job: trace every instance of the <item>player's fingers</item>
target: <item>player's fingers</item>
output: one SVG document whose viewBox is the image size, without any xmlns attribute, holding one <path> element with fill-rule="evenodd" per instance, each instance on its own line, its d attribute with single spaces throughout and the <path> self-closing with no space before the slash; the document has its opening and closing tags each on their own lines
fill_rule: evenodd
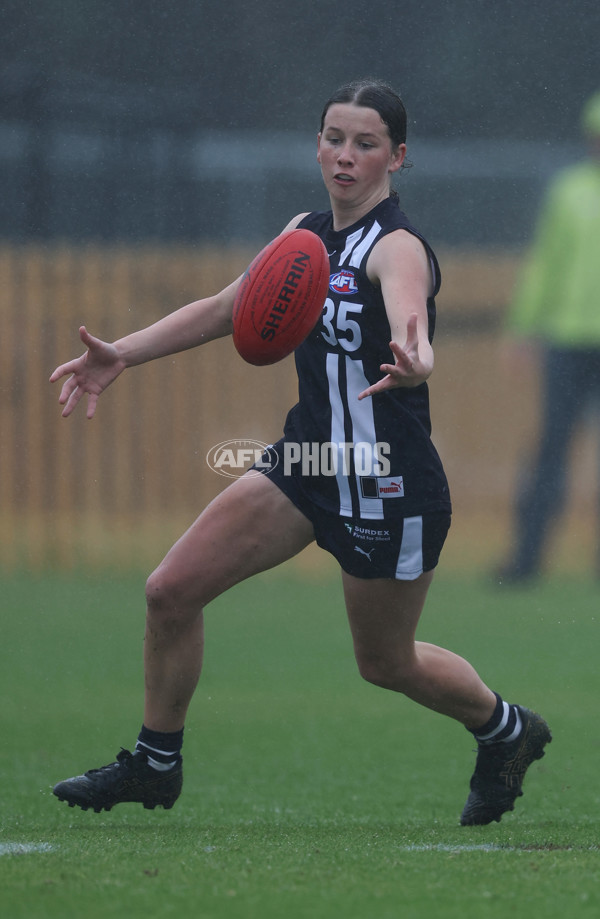
<svg viewBox="0 0 600 919">
<path fill-rule="evenodd" d="M 95 344 L 99 342 L 99 339 L 96 338 L 88 332 L 86 326 L 81 326 L 79 330 L 80 339 L 83 343 L 88 349 Z"/>
<path fill-rule="evenodd" d="M 49 378 L 49 382 L 55 382 L 64 376 L 72 372 L 70 363 L 61 365 L 55 369 L 52 373 Z"/>
<path fill-rule="evenodd" d="M 404 363 L 408 357 L 407 353 L 409 350 L 413 350 L 412 343 L 408 340 L 406 344 L 403 348 L 395 342 L 390 342 L 390 349 L 394 355 L 397 364 L 400 363 Z"/>
<path fill-rule="evenodd" d="M 86 415 L 87 419 L 92 419 L 95 413 L 98 400 L 98 396 L 95 394 L 89 394 L 88 399 L 87 410 Z"/>
<path fill-rule="evenodd" d="M 418 327 L 418 317 L 416 313 L 410 315 L 407 323 L 406 340 L 404 346 L 404 350 L 417 350 L 419 342 Z M 396 348 L 400 347 L 395 342 Z"/>
<path fill-rule="evenodd" d="M 387 364 L 380 365 L 381 372 L 393 374 L 398 371 L 409 372 L 413 370 L 413 358 L 403 349 L 397 346 L 394 350 L 394 355 L 396 359 L 395 365 Z"/>
<path fill-rule="evenodd" d="M 80 387 L 76 386 L 71 393 L 68 398 L 62 413 L 62 417 L 67 417 L 71 414 L 82 397 L 83 391 Z"/>
<path fill-rule="evenodd" d="M 372 385 L 360 393 L 357 397 L 359 401 L 363 399 L 371 396 L 386 389 L 390 388 L 391 378 L 387 376 L 375 384 Z"/>
<path fill-rule="evenodd" d="M 66 403 L 77 386 L 77 383 L 73 374 L 63 385 L 59 398 L 59 404 L 64 404 Z"/>
<path fill-rule="evenodd" d="M 417 331 L 418 325 L 418 313 L 412 313 L 409 317 L 407 324 L 407 332 L 414 335 Z"/>
</svg>

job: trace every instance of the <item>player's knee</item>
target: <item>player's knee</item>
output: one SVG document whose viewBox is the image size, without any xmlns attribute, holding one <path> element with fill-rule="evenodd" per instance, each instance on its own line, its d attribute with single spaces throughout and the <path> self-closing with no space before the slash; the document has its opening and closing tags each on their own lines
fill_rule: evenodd
<svg viewBox="0 0 600 919">
<path fill-rule="evenodd" d="M 189 593 L 179 579 L 174 576 L 167 566 L 161 565 L 148 578 L 146 584 L 146 601 L 149 612 L 155 615 L 166 615 L 171 618 L 175 615 L 184 616 L 191 607 Z"/>
<path fill-rule="evenodd" d="M 410 675 L 399 661 L 392 659 L 365 657 L 358 657 L 357 662 L 360 676 L 366 681 L 378 687 L 398 692 L 404 692 L 410 687 Z"/>
</svg>

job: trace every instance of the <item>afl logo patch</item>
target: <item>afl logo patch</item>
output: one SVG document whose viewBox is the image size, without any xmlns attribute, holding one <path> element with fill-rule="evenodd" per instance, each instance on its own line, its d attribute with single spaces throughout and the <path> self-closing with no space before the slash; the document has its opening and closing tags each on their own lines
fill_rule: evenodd
<svg viewBox="0 0 600 919">
<path fill-rule="evenodd" d="M 348 270 L 341 270 L 331 275 L 329 281 L 330 290 L 336 293 L 351 295 L 357 293 L 358 288 L 352 271 Z"/>
</svg>

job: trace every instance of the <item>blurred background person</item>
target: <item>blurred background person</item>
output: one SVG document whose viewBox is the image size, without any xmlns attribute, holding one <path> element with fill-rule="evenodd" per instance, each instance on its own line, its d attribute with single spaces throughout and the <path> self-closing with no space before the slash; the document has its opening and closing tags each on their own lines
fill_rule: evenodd
<svg viewBox="0 0 600 919">
<path fill-rule="evenodd" d="M 541 574 L 546 549 L 554 525 L 564 508 L 570 447 L 576 430 L 591 403 L 600 404 L 600 90 L 584 104 L 581 121 L 588 154 L 584 160 L 560 171 L 550 185 L 543 204 L 531 253 L 526 263 L 509 312 L 508 329 L 513 337 L 512 359 L 516 361 L 540 360 L 541 398 L 540 430 L 531 463 L 523 469 L 517 491 L 513 540 L 509 557 L 495 573 L 497 580 L 504 583 L 527 582 Z M 600 543 L 596 542 L 596 573 L 600 576 Z M 561 131 L 557 124 L 557 143 Z"/>
</svg>

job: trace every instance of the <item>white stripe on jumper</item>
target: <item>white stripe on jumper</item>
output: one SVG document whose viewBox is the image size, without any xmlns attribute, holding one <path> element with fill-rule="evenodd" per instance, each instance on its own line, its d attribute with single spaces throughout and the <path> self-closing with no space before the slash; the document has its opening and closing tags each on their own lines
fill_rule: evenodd
<svg viewBox="0 0 600 919">
<path fill-rule="evenodd" d="M 326 367 L 329 389 L 329 397 L 331 408 L 331 443 L 342 445 L 339 449 L 343 450 L 345 440 L 344 409 L 339 387 L 339 362 L 338 355 L 329 352 L 326 359 Z M 348 478 L 344 473 L 343 462 L 338 461 L 336 476 L 340 499 L 340 516 L 352 517 L 352 502 Z M 338 460 L 343 459 L 338 456 Z"/>
<path fill-rule="evenodd" d="M 349 256 L 357 242 L 361 239 L 364 227 L 349 235 L 346 239 L 345 247 L 339 259 L 338 264 L 340 268 Z"/>
<path fill-rule="evenodd" d="M 356 246 L 353 252 L 349 263 L 351 267 L 359 268 L 363 257 L 368 249 L 379 234 L 381 230 L 381 226 L 376 220 L 372 228 L 362 242 Z"/>
<path fill-rule="evenodd" d="M 369 382 L 364 373 L 362 361 L 345 358 L 346 370 L 348 403 L 352 424 L 352 436 L 354 444 L 360 443 L 369 445 L 371 451 L 370 458 L 370 465 L 373 470 L 377 459 L 375 448 L 376 436 L 373 406 L 373 400 L 369 398 L 359 401 L 358 394 L 369 386 Z M 356 478 L 360 510 L 359 514 L 361 518 L 381 520 L 384 516 L 383 509 L 383 500 L 379 498 L 367 498 L 363 497 L 360 485 L 360 477 L 357 473 Z"/>
</svg>

